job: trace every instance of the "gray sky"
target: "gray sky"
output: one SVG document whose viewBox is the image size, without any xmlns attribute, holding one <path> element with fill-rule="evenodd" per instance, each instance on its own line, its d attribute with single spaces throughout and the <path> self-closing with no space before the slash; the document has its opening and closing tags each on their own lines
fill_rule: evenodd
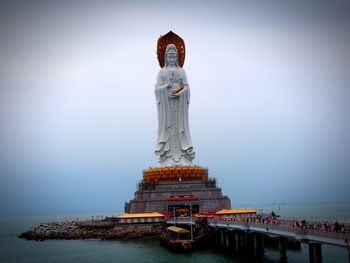
<svg viewBox="0 0 350 263">
<path fill-rule="evenodd" d="M 157 158 L 153 153 L 156 141 L 157 124 L 154 85 L 159 66 L 156 57 L 156 39 L 171 30 L 180 35 L 186 42 L 186 60 L 184 65 L 191 88 L 190 121 L 191 134 L 196 153 L 195 164 L 208 167 L 210 176 L 217 178 L 224 194 L 230 196 L 233 207 L 277 203 L 349 202 L 350 110 L 349 106 L 350 52 L 350 6 L 346 1 L 141 1 L 9 1 L 0 3 L 0 173 L 0 202 L 2 215 L 17 214 L 122 211 L 124 202 L 132 198 L 143 169 L 157 165 Z"/>
</svg>

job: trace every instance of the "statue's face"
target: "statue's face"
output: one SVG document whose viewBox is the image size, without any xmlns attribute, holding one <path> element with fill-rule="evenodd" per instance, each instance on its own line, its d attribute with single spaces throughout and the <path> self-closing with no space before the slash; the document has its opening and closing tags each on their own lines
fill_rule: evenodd
<svg viewBox="0 0 350 263">
<path fill-rule="evenodd" d="M 175 52 L 171 52 L 167 54 L 166 53 L 166 57 L 167 65 L 171 66 L 175 66 L 177 62 L 177 54 Z"/>
</svg>

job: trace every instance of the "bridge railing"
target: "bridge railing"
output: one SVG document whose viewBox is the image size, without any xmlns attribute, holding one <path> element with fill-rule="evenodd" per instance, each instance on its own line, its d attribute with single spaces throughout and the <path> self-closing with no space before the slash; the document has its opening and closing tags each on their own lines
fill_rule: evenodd
<svg viewBox="0 0 350 263">
<path fill-rule="evenodd" d="M 265 223 L 251 222 L 238 221 L 220 220 L 211 220 L 210 223 L 218 223 L 223 224 L 228 226 L 233 225 L 237 225 L 242 226 L 248 228 L 254 226 L 252 227 L 256 227 L 266 229 L 267 233 L 269 229 L 272 229 L 285 231 L 294 232 L 303 230 L 301 229 L 291 227 L 293 226 L 286 225 Z"/>
<path fill-rule="evenodd" d="M 333 239 L 344 240 L 345 243 L 347 240 L 350 246 L 350 234 L 348 233 L 333 232 L 321 230 L 305 229 L 300 228 L 302 227 L 295 227 L 289 224 L 273 224 L 269 223 L 249 222 L 240 221 L 220 220 L 210 220 L 210 223 L 217 223 L 227 225 L 228 227 L 231 225 L 237 225 L 242 226 L 246 228 L 254 227 L 261 228 L 269 232 L 269 230 L 277 230 L 289 232 L 294 233 L 298 235 L 312 235 L 320 237 L 330 238 Z"/>
<path fill-rule="evenodd" d="M 176 217 L 175 220 L 176 224 L 178 222 L 189 222 L 187 223 L 191 222 L 194 223 L 196 221 L 195 218 L 192 218 L 192 222 L 190 217 Z M 172 222 L 174 221 L 174 217 L 170 217 L 166 220 Z"/>
</svg>

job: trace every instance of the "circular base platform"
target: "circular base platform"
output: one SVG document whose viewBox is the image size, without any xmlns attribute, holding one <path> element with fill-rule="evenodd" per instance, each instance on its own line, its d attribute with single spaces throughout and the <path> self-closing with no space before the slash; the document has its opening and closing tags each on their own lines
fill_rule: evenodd
<svg viewBox="0 0 350 263">
<path fill-rule="evenodd" d="M 167 167 L 159 168 L 161 167 L 151 168 L 143 171 L 143 177 L 144 181 L 164 182 L 173 181 L 180 181 L 203 180 L 208 180 L 208 169 L 198 166 L 180 166 L 178 167 Z"/>
</svg>

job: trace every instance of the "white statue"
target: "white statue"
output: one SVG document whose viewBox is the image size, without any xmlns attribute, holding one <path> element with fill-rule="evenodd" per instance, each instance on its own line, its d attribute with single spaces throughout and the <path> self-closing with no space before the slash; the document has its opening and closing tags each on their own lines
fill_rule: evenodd
<svg viewBox="0 0 350 263">
<path fill-rule="evenodd" d="M 159 162 L 161 167 L 178 166 L 190 166 L 195 155 L 190 135 L 188 119 L 188 110 L 190 98 L 190 91 L 185 71 L 178 64 L 179 55 L 176 47 L 173 43 L 166 46 L 164 57 L 164 67 L 159 70 L 155 87 L 155 91 L 158 114 L 158 136 L 155 153 L 160 156 Z"/>
</svg>

